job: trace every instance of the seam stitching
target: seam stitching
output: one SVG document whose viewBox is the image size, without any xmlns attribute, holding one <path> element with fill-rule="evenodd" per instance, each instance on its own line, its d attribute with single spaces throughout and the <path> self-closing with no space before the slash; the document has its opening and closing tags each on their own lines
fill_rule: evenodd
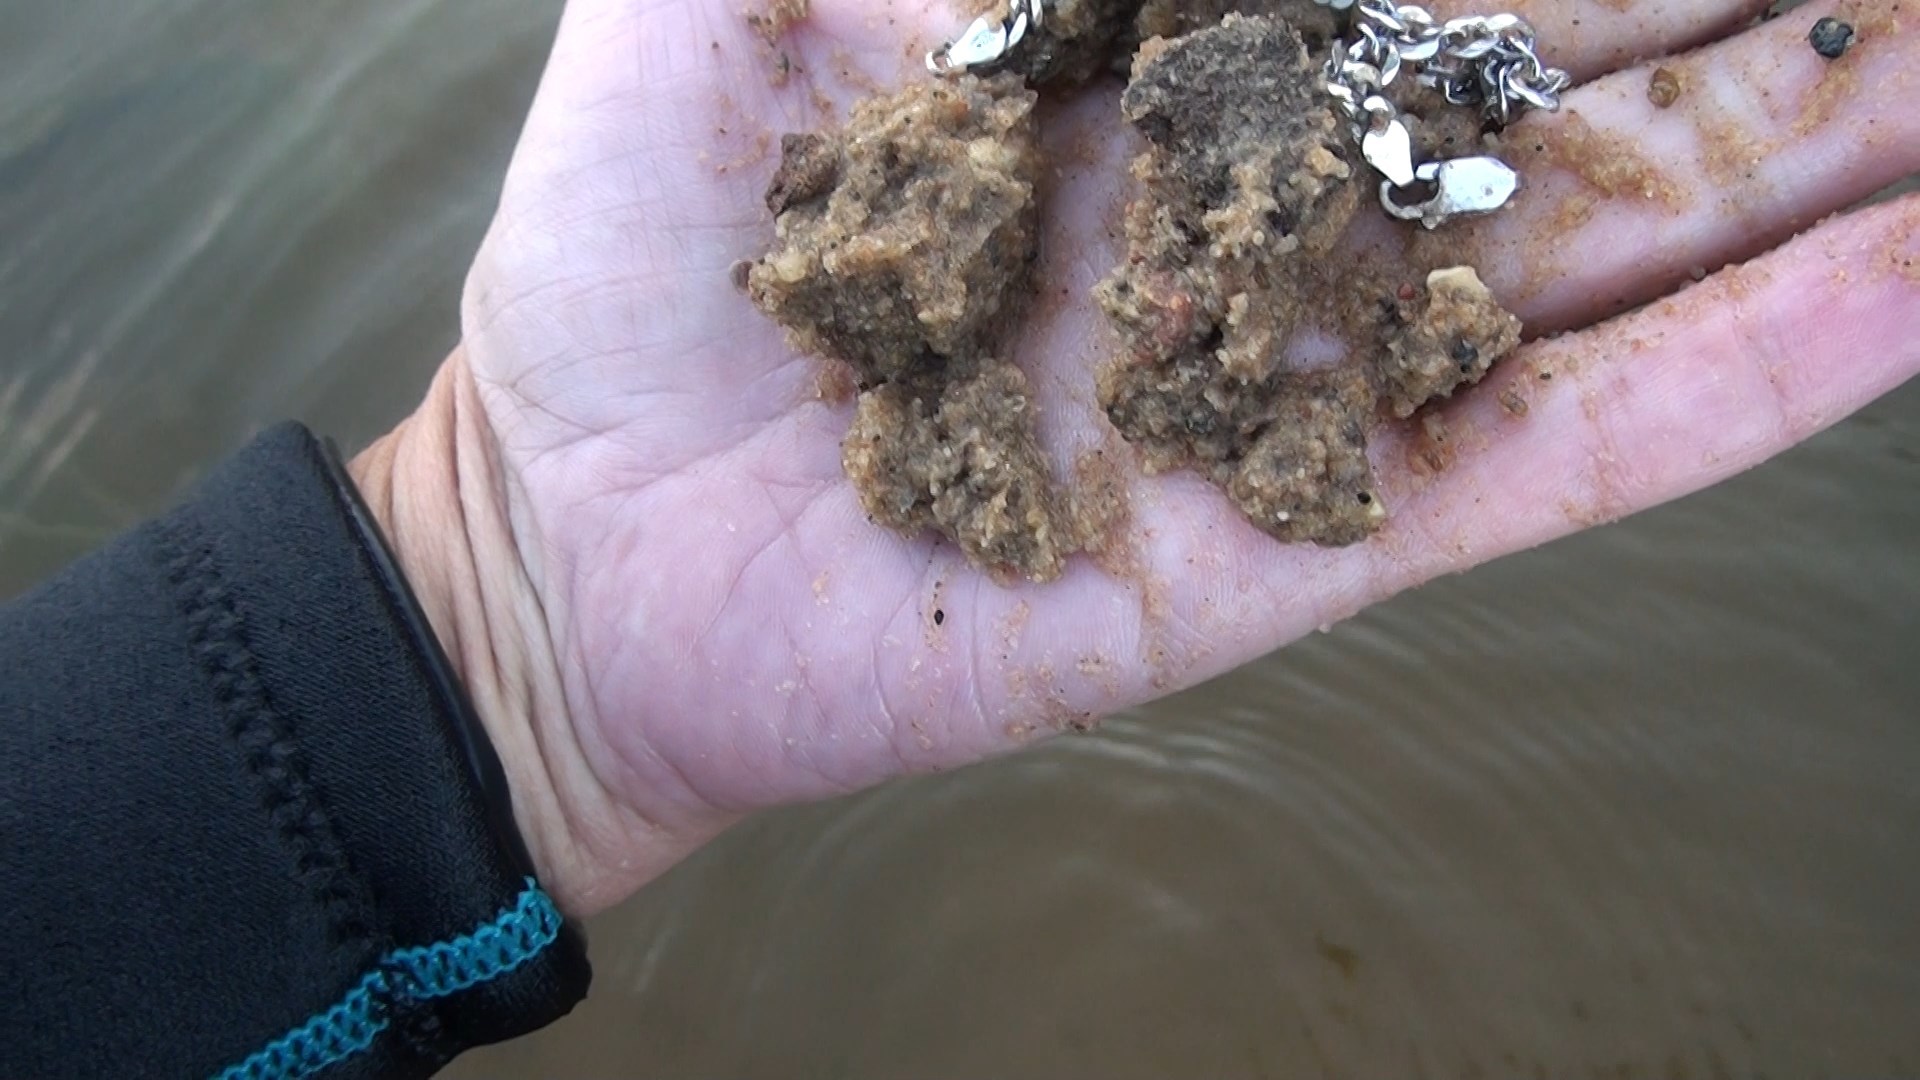
<svg viewBox="0 0 1920 1080">
<path fill-rule="evenodd" d="M 535 958 L 558 939 L 563 920 L 552 900 L 530 877 L 514 905 L 474 930 L 427 946 L 392 950 L 337 1003 L 319 1013 L 243 1061 L 216 1074 L 215 1080 L 304 1080 L 371 1048 L 376 1038 L 390 1027 L 395 1009 L 423 1001 L 450 996 L 508 974 Z"/>
<path fill-rule="evenodd" d="M 273 703 L 262 678 L 236 600 L 218 570 L 210 545 L 190 543 L 182 523 L 168 520 L 159 531 L 166 573 L 177 591 L 188 626 L 191 651 L 207 677 L 230 737 L 240 750 L 246 769 L 261 787 L 262 804 L 276 833 L 292 852 L 297 873 L 324 914 L 330 938 L 335 944 L 370 945 L 374 935 L 371 900 L 351 870 L 341 845 L 314 789 L 306 756 Z"/>
</svg>

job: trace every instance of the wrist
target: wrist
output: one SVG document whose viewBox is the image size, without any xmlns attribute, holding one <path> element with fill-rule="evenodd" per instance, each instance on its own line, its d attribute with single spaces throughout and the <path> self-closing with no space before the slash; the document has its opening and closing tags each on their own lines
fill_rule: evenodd
<svg viewBox="0 0 1920 1080">
<path fill-rule="evenodd" d="M 514 821 L 542 884 L 570 914 L 586 914 L 619 900 L 598 870 L 607 856 L 592 840 L 611 843 L 625 834 L 622 814 L 593 775 L 569 715 L 550 623 L 510 518 L 506 473 L 463 353 L 457 350 L 441 368 L 418 411 L 351 461 L 347 467 L 500 760 L 512 799 Z"/>
</svg>

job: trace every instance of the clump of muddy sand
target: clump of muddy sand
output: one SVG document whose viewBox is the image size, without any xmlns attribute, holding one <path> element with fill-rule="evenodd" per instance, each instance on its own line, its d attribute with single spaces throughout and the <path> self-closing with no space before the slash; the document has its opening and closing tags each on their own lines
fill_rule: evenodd
<svg viewBox="0 0 1920 1080">
<path fill-rule="evenodd" d="M 1126 212 L 1127 258 L 1096 294 L 1122 339 L 1119 355 L 1098 374 L 1098 396 L 1112 422 L 1154 470 L 1193 468 L 1225 490 L 1250 520 L 1280 539 L 1342 546 L 1365 539 L 1387 516 L 1366 454 L 1368 435 L 1383 410 L 1401 418 L 1479 378 L 1519 342 L 1519 322 L 1500 308 L 1470 268 L 1446 269 L 1415 285 L 1361 264 L 1339 248 L 1348 223 L 1378 182 L 1352 152 L 1351 141 L 1324 91 L 1320 63 L 1293 28 L 1276 18 L 1229 15 L 1219 25 L 1174 40 L 1152 39 L 1141 48 L 1122 111 L 1148 144 L 1132 170 L 1142 190 Z M 1340 356 L 1309 364 L 1289 351 L 1309 334 L 1331 339 Z"/>
<path fill-rule="evenodd" d="M 1037 239 L 1035 96 L 1015 74 L 916 83 L 895 95 L 863 102 L 840 131 L 789 136 L 767 199 L 777 225 L 773 249 L 747 271 L 748 291 L 755 303 L 785 327 L 795 348 L 848 363 L 861 390 L 854 426 L 844 446 L 844 464 L 873 520 L 910 534 L 931 528 L 956 543 L 975 563 L 998 573 L 1042 580 L 1057 577 L 1076 544 L 1073 517 L 1038 448 L 1026 379 L 1005 357 L 1008 333 L 1032 288 Z"/>
</svg>

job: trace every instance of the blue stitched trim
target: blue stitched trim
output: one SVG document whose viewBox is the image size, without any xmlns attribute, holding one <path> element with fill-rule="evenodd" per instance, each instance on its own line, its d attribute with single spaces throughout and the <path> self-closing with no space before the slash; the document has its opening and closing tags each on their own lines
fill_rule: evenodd
<svg viewBox="0 0 1920 1080">
<path fill-rule="evenodd" d="M 529 878 L 515 906 L 471 933 L 423 947 L 396 949 L 383 956 L 379 965 L 335 1005 L 271 1043 L 248 1059 L 217 1074 L 216 1080 L 302 1080 L 370 1048 L 377 1036 L 389 1026 L 391 1006 L 407 1002 L 445 997 L 513 971 L 554 943 L 563 919 L 549 897 Z"/>
</svg>

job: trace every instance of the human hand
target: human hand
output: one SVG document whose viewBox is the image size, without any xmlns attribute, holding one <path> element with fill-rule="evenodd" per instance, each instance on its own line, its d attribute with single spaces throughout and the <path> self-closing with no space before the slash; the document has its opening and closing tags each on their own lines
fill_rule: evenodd
<svg viewBox="0 0 1920 1080">
<path fill-rule="evenodd" d="M 764 252 L 772 230 L 762 200 L 781 132 L 819 127 L 823 110 L 923 74 L 919 56 L 968 20 L 943 3 L 824 0 L 770 49 L 729 0 L 573 0 L 464 304 L 464 339 L 418 414 L 353 465 L 509 768 L 519 820 L 549 888 L 575 913 L 611 905 L 745 813 L 976 760 L 1208 678 L 1410 586 L 1695 491 L 1776 454 L 1920 371 L 1920 199 L 1913 196 L 1827 223 L 1750 264 L 1691 285 L 1688 272 L 1750 257 L 1920 168 L 1920 111 L 1913 110 L 1920 18 L 1887 0 L 1817 3 L 1737 34 L 1761 0 L 1690 0 L 1627 6 L 1604 0 L 1462 5 L 1515 10 L 1534 21 L 1547 59 L 1589 81 L 1511 133 L 1552 149 L 1526 164 L 1528 188 L 1508 211 L 1455 232 L 1463 258 L 1540 335 L 1445 412 L 1454 460 L 1436 470 L 1411 430 L 1382 432 L 1372 450 L 1391 522 L 1369 543 L 1337 550 L 1276 544 L 1195 476 L 1125 473 L 1132 504 L 1125 554 L 1042 586 L 995 583 L 932 540 L 904 540 L 869 523 L 839 464 L 850 406 L 821 399 L 816 361 L 795 354 L 729 279 L 734 262 Z M 1110 345 L 1089 291 L 1122 254 L 1113 230 L 1135 144 L 1121 125 L 1112 85 L 1043 112 L 1050 161 L 1040 293 L 1014 354 L 1036 386 L 1042 439 L 1062 476 L 1093 451 L 1128 460 L 1094 403 L 1093 370 Z M 1806 28 L 1835 12 L 1859 26 L 1862 39 L 1838 62 L 1814 54 Z M 1649 78 L 1663 65 L 1683 89 L 1670 108 L 1649 101 Z M 1724 38 L 1700 52 L 1631 67 L 1629 62 Z M 785 86 L 770 81 L 776 47 L 793 61 Z"/>
</svg>

